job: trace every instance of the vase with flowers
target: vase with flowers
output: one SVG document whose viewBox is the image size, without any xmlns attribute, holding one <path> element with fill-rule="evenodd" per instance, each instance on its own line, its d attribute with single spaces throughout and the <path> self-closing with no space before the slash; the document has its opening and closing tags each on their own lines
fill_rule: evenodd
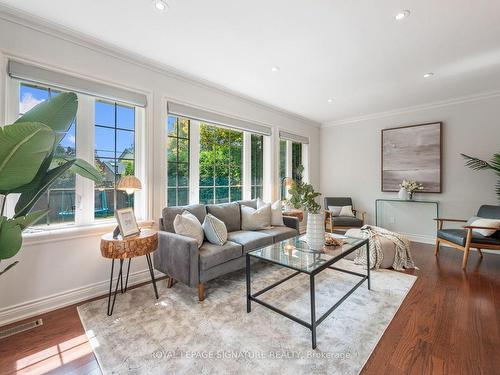
<svg viewBox="0 0 500 375">
<path fill-rule="evenodd" d="M 417 181 L 409 180 L 404 179 L 400 185 L 400 189 L 404 189 L 407 192 L 409 201 L 410 200 L 414 200 L 413 199 L 415 193 L 424 189 L 423 185 Z"/>
</svg>

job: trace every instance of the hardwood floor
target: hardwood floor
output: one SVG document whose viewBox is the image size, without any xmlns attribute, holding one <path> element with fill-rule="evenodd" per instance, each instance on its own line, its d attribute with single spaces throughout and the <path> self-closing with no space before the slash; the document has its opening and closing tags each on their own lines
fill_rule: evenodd
<svg viewBox="0 0 500 375">
<path fill-rule="evenodd" d="M 499 374 L 500 365 L 500 255 L 488 254 L 481 260 L 476 252 L 471 253 L 467 274 L 460 269 L 462 252 L 442 247 L 439 258 L 435 258 L 432 246 L 414 243 L 412 247 L 412 252 L 419 271 L 407 271 L 417 274 L 419 278 L 405 300 L 363 369 L 362 374 Z M 81 325 L 75 305 L 40 316 L 44 321 L 44 326 L 0 340 L 0 374 L 16 373 L 99 374 L 101 373 Z"/>
</svg>

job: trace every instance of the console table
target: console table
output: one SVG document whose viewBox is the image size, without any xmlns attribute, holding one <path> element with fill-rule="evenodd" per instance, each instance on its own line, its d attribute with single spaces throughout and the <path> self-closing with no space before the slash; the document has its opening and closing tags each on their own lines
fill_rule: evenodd
<svg viewBox="0 0 500 375">
<path fill-rule="evenodd" d="M 436 212 L 436 216 L 434 217 L 438 218 L 439 216 L 439 201 L 421 200 L 412 200 L 390 199 L 376 199 L 375 202 L 375 225 L 378 226 L 378 208 L 379 202 L 398 202 L 407 203 L 424 204 L 428 204 L 435 205 Z"/>
</svg>

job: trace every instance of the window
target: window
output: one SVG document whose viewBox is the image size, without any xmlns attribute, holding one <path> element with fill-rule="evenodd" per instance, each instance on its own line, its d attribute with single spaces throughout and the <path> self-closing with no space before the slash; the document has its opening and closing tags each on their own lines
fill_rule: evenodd
<svg viewBox="0 0 500 375">
<path fill-rule="evenodd" d="M 262 135 L 251 134 L 251 198 L 263 198 L 263 143 L 264 139 Z"/>
<path fill-rule="evenodd" d="M 280 140 L 279 155 L 279 175 L 280 197 L 283 198 L 286 196 L 285 187 L 283 183 L 283 179 L 288 176 L 287 175 L 287 141 L 283 140 Z"/>
<path fill-rule="evenodd" d="M 189 151 L 190 129 L 190 120 L 184 118 L 173 116 L 168 116 L 167 125 L 167 206 L 174 206 L 187 205 L 189 202 Z"/>
<path fill-rule="evenodd" d="M 55 224 L 75 221 L 75 176 L 72 172 L 67 171 L 59 178 L 56 181 L 39 200 L 33 208 L 32 211 L 51 208 L 49 214 L 38 224 Z M 19 116 L 24 114 L 36 105 L 59 94 L 61 91 L 55 90 L 51 88 L 31 84 L 21 83 L 19 86 Z M 54 168 L 63 163 L 66 157 L 76 157 L 76 123 L 74 120 L 68 132 L 58 145 L 50 168 Z"/>
<path fill-rule="evenodd" d="M 116 185 L 123 175 L 134 175 L 135 171 L 135 108 L 112 102 L 95 100 L 95 166 L 101 173 L 104 181 L 95 185 L 94 202 L 95 206 L 94 213 L 95 218 L 104 218 L 113 217 L 116 209 L 133 206 L 133 195 L 128 195 L 123 191 L 116 190 Z"/>
<path fill-rule="evenodd" d="M 203 204 L 214 203 L 225 203 L 241 199 L 242 193 L 242 168 L 243 132 L 232 130 L 201 123 L 200 128 L 199 178 L 199 202 Z"/>
<path fill-rule="evenodd" d="M 292 177 L 295 181 L 297 178 L 297 168 L 298 166 L 302 165 L 302 144 L 300 143 L 292 142 Z"/>
</svg>

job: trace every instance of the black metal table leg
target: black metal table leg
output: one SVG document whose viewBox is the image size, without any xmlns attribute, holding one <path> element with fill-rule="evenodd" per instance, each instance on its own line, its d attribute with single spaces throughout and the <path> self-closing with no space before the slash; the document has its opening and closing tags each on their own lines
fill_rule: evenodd
<svg viewBox="0 0 500 375">
<path fill-rule="evenodd" d="M 316 324 L 315 303 L 315 284 L 314 275 L 310 275 L 310 291 L 311 313 L 311 320 L 312 342 L 312 349 L 315 349 L 317 345 L 316 342 Z"/>
<path fill-rule="evenodd" d="M 119 285 L 122 277 L 122 268 L 124 260 L 120 258 L 120 269 L 117 280 L 112 303 L 110 307 L 111 294 L 114 265 L 114 258 L 112 261 L 112 266 L 110 280 L 110 288 L 108 298 L 108 303 L 107 316 L 111 316 L 113 312 Z"/>
<path fill-rule="evenodd" d="M 247 313 L 251 313 L 251 301 L 250 297 L 251 293 L 251 289 L 250 270 L 250 257 L 247 252 L 246 257 L 246 287 L 247 309 Z"/>
<path fill-rule="evenodd" d="M 149 252 L 146 256 L 150 273 L 153 286 L 156 298 L 157 299 L 159 299 L 159 297 L 156 285 L 152 263 Z"/>
<path fill-rule="evenodd" d="M 371 288 L 370 281 L 370 248 L 369 241 L 366 245 L 367 251 L 367 282 L 368 290 L 372 289 Z"/>
<path fill-rule="evenodd" d="M 126 279 L 124 290 L 125 293 L 127 290 L 129 275 L 130 268 L 131 262 L 131 258 L 128 259 L 128 263 Z"/>
</svg>

